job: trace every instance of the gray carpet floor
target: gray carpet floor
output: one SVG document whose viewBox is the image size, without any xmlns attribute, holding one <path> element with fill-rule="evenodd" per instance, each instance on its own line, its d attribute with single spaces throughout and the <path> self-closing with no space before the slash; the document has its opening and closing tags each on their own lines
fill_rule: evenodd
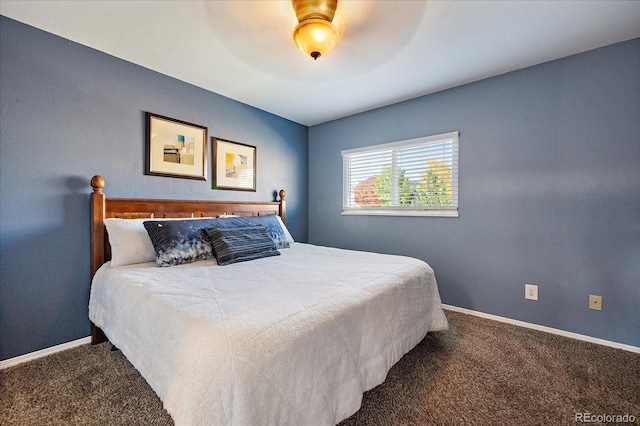
<svg viewBox="0 0 640 426">
<path fill-rule="evenodd" d="M 364 395 L 362 407 L 356 414 L 342 422 L 341 426 L 370 425 L 576 425 L 576 415 L 635 416 L 634 424 L 640 424 L 640 354 L 571 339 L 446 310 L 451 330 L 430 334 L 393 367 L 384 383 Z M 109 343 L 93 346 L 85 345 L 0 371 L 0 425 L 173 425 L 172 420 L 146 382 L 119 351 L 111 352 Z"/>
</svg>

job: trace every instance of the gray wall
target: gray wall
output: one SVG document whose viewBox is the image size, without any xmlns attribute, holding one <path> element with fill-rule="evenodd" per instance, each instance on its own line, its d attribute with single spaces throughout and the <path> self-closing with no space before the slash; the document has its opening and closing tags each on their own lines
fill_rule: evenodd
<svg viewBox="0 0 640 426">
<path fill-rule="evenodd" d="M 307 128 L 276 116 L 41 31 L 4 17 L 0 17 L 0 265 L 0 359 L 5 359 L 87 336 L 90 332 L 87 309 L 90 283 L 89 256 L 89 180 L 95 174 L 101 174 L 106 180 L 105 194 L 116 197 L 271 200 L 274 192 L 282 188 L 287 191 L 289 228 L 296 240 L 307 241 L 308 195 L 308 161 Z M 151 112 L 207 126 L 211 135 L 257 146 L 258 164 L 257 193 L 211 190 L 211 167 L 207 182 L 144 175 L 144 111 Z"/>
<path fill-rule="evenodd" d="M 414 256 L 425 260 L 434 268 L 444 303 L 640 347 L 640 131 L 640 39 L 629 41 L 312 127 L 309 133 L 309 239 L 310 243 Z M 342 175 L 340 150 L 460 130 L 460 218 L 341 216 Z M 524 299 L 524 283 L 539 284 L 539 302 Z M 588 310 L 588 294 L 603 295 L 603 312 Z"/>
</svg>

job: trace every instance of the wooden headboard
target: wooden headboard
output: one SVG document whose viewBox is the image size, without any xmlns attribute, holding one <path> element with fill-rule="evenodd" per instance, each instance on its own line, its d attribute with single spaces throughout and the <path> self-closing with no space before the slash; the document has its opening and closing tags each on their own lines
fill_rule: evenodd
<svg viewBox="0 0 640 426">
<path fill-rule="evenodd" d="M 104 179 L 100 176 L 95 176 L 90 180 L 93 191 L 90 196 L 91 208 L 91 278 L 98 268 L 111 258 L 110 246 L 103 219 L 110 218 L 135 219 L 140 218 L 175 218 L 216 217 L 227 214 L 246 216 L 279 215 L 286 224 L 286 203 L 284 190 L 279 191 L 280 201 L 268 202 L 246 201 L 187 200 L 148 199 L 136 198 L 107 198 L 103 192 L 105 184 Z"/>
<path fill-rule="evenodd" d="M 90 196 L 91 212 L 91 278 L 106 261 L 111 260 L 111 249 L 103 219 L 110 218 L 136 219 L 141 218 L 175 218 L 216 217 L 227 214 L 246 216 L 279 215 L 286 224 L 286 203 L 284 190 L 279 191 L 280 201 L 263 202 L 253 201 L 182 200 L 127 198 L 109 198 L 104 195 L 105 180 L 100 176 L 95 176 L 90 180 L 93 191 Z M 100 330 L 92 330 L 92 335 L 96 341 L 94 333 Z"/>
</svg>

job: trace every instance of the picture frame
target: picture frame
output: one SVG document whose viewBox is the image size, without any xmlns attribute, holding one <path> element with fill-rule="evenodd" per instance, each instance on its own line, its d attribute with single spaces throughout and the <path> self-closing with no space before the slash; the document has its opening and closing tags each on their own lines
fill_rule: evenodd
<svg viewBox="0 0 640 426">
<path fill-rule="evenodd" d="M 145 175 L 170 177 L 201 180 L 207 180 L 208 131 L 207 127 L 151 113 L 146 111 L 146 124 Z"/>
<path fill-rule="evenodd" d="M 212 137 L 213 161 L 213 189 L 245 191 L 256 191 L 257 165 L 257 150 L 255 146 L 214 137 Z"/>
</svg>

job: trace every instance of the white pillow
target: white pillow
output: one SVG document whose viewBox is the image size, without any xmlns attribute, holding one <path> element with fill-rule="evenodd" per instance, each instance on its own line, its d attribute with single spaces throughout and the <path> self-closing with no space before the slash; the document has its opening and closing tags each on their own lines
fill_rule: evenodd
<svg viewBox="0 0 640 426">
<path fill-rule="evenodd" d="M 109 238 L 109 242 L 111 246 L 111 267 L 155 261 L 156 255 L 155 251 L 149 236 L 143 224 L 145 221 L 158 220 L 152 218 L 132 219 L 106 218 L 104 222 Z"/>
</svg>

